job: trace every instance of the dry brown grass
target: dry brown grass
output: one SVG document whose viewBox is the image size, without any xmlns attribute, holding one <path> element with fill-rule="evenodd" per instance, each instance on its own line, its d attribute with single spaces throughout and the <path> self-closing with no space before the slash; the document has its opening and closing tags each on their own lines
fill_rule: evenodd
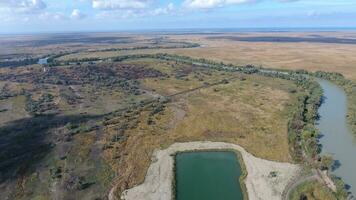
<svg viewBox="0 0 356 200">
<path fill-rule="evenodd" d="M 143 181 L 148 167 L 151 161 L 152 152 L 158 148 L 164 148 L 176 142 L 197 141 L 207 140 L 212 141 L 221 141 L 239 144 L 256 156 L 272 160 L 283 161 L 291 161 L 288 149 L 287 128 L 288 114 L 288 108 L 295 100 L 294 96 L 286 91 L 290 88 L 294 88 L 293 84 L 287 81 L 257 76 L 247 76 L 246 80 L 238 80 L 225 84 L 202 89 L 195 92 L 174 98 L 173 102 L 168 104 L 167 108 L 163 113 L 156 116 L 154 125 L 147 125 L 148 110 L 140 114 L 138 126 L 125 133 L 128 137 L 126 141 L 115 144 L 113 148 L 105 151 L 105 157 L 119 174 L 117 196 L 122 191 Z M 108 127 L 106 135 L 116 134 L 115 127 Z"/>
<path fill-rule="evenodd" d="M 280 118 L 282 114 L 281 112 L 289 99 L 288 93 L 268 86 L 254 86 L 251 82 L 235 81 L 225 85 L 221 85 L 211 88 L 204 89 L 189 96 L 185 101 L 187 101 L 187 115 L 177 127 L 173 130 L 173 134 L 178 135 L 183 138 L 193 138 L 232 142 L 239 144 L 253 154 L 267 159 L 285 161 L 289 161 L 288 142 L 286 132 L 287 119 Z"/>
<path fill-rule="evenodd" d="M 254 75 L 243 75 L 247 80 L 237 79 L 229 83 L 205 88 L 183 95 L 175 97 L 163 112 L 154 116 L 154 124 L 150 125 L 147 122 L 150 110 L 143 111 L 138 116 L 139 124 L 126 131 L 127 139 L 119 142 L 112 142 L 110 137 L 118 132 L 113 126 L 104 126 L 103 138 L 97 138 L 102 145 L 112 143 L 113 147 L 104 150 L 103 156 L 117 174 L 118 180 L 118 193 L 143 181 L 148 167 L 151 161 L 152 152 L 158 148 L 164 148 L 173 143 L 200 140 L 221 141 L 239 144 L 247 150 L 258 157 L 279 161 L 291 161 L 288 148 L 287 125 L 290 108 L 296 101 L 296 94 L 287 92 L 295 88 L 294 84 L 288 81 Z M 94 52 L 70 55 L 60 59 L 91 57 L 110 57 L 127 54 L 167 52 L 199 58 L 201 57 L 236 64 L 253 64 L 276 68 L 295 69 L 304 68 L 312 71 L 316 70 L 335 71 L 343 73 L 349 78 L 355 79 L 356 71 L 352 66 L 356 61 L 353 55 L 355 45 L 303 43 L 269 43 L 243 42 L 223 40 L 209 40 L 202 35 L 193 36 L 185 35 L 183 36 L 168 36 L 175 39 L 197 42 L 203 44 L 201 48 L 183 49 L 167 49 L 128 51 Z M 150 78 L 140 80 L 145 89 L 152 90 L 163 95 L 169 95 L 186 90 L 202 86 L 206 82 L 214 82 L 230 78 L 237 74 L 223 74 L 216 72 L 210 75 L 203 74 L 203 70 L 197 70 L 198 78 L 194 77 L 196 73 L 192 72 L 180 79 L 173 77 L 176 73 L 169 62 L 145 59 L 124 62 L 133 62 L 143 67 L 155 68 L 171 76 L 170 77 Z M 72 108 L 59 102 L 59 106 L 65 114 L 74 114 L 78 112 L 103 113 L 118 109 L 130 103 L 131 98 L 118 92 L 110 91 L 99 91 L 95 94 L 89 86 L 78 89 L 79 95 L 84 97 L 83 109 Z M 80 159 L 87 157 L 94 140 L 94 132 L 89 138 L 78 138 L 88 142 L 80 143 L 75 151 Z M 22 105 L 14 118 L 18 118 L 26 114 L 24 107 L 25 101 L 23 96 L 18 100 L 18 105 Z M 59 87 L 44 90 L 55 94 L 56 100 L 59 99 Z M 25 73 L 28 68 L 15 68 L 15 73 Z M 26 86 L 14 84 L 10 89 L 15 90 Z M 2 118 L 6 118 L 8 112 L 4 112 Z M 185 68 L 180 64 L 172 63 L 176 66 Z M 0 69 L 1 74 L 9 69 Z M 120 122 L 126 119 L 116 118 Z M 93 96 L 98 98 L 90 100 Z M 277 33 L 281 35 L 288 33 Z"/>
<path fill-rule="evenodd" d="M 295 42 L 248 42 L 234 41 L 226 39 L 208 39 L 209 35 L 169 35 L 170 39 L 200 43 L 203 46 L 199 48 L 183 49 L 154 49 L 130 51 L 119 51 L 99 52 L 81 53 L 69 55 L 61 58 L 63 60 L 77 58 L 99 57 L 106 58 L 125 54 L 148 53 L 155 53 L 164 52 L 188 56 L 198 58 L 203 58 L 241 65 L 246 64 L 253 64 L 271 68 L 290 69 L 303 69 L 311 71 L 315 71 L 320 70 L 324 71 L 337 72 L 344 74 L 347 78 L 356 80 L 356 44 L 350 44 L 323 43 Z M 316 32 L 318 33 L 247 33 L 241 34 L 237 33 L 221 34 L 217 36 L 240 36 L 247 37 L 262 36 L 285 37 L 309 37 L 314 34 L 326 37 L 351 38 L 356 38 L 356 33 L 340 33 L 336 32 L 324 33 Z"/>
<path fill-rule="evenodd" d="M 13 97 L 9 99 L 5 100 L 0 100 L 0 108 L 3 109 L 7 109 L 11 111 L 12 112 L 0 112 L 0 125 L 23 118 L 27 117 L 29 116 L 25 109 L 25 104 L 26 98 L 23 96 L 16 96 L 18 97 Z"/>
<path fill-rule="evenodd" d="M 315 71 L 319 70 L 337 72 L 344 74 L 347 78 L 356 80 L 356 59 L 355 55 L 356 49 L 356 45 L 352 44 L 337 44 L 315 43 L 309 43 L 305 42 L 299 43 L 256 42 L 246 42 L 234 41 L 223 39 L 210 40 L 203 36 L 184 36 L 195 42 L 199 42 L 203 44 L 203 48 L 169 50 L 170 52 L 199 58 L 202 57 L 235 64 L 249 64 L 262 65 L 266 67 L 286 69 L 305 69 L 311 71 Z M 282 36 L 305 37 L 309 35 L 316 34 L 327 37 L 354 38 L 356 33 L 251 33 L 242 35 L 243 37 L 263 36 Z M 239 34 L 233 34 L 231 35 L 239 36 Z"/>
</svg>

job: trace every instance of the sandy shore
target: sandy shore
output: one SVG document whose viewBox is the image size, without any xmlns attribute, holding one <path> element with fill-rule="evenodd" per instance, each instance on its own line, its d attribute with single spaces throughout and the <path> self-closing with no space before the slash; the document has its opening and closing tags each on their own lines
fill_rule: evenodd
<svg viewBox="0 0 356 200">
<path fill-rule="evenodd" d="M 241 146 L 233 144 L 218 142 L 190 142 L 186 143 L 177 143 L 164 150 L 159 150 L 155 152 L 152 158 L 152 163 L 149 168 L 144 183 L 123 192 L 121 198 L 125 200 L 172 200 L 173 194 L 172 189 L 174 181 L 174 173 L 173 169 L 174 165 L 174 155 L 178 152 L 197 150 L 222 150 L 227 149 L 240 151 L 248 174 L 245 180 L 248 195 L 250 200 L 280 200 L 282 197 L 282 192 L 290 180 L 297 175 L 301 167 L 297 165 L 286 163 L 275 162 L 262 159 L 256 157 L 244 150 Z M 277 176 L 273 177 L 269 176 L 271 172 L 277 172 Z"/>
</svg>

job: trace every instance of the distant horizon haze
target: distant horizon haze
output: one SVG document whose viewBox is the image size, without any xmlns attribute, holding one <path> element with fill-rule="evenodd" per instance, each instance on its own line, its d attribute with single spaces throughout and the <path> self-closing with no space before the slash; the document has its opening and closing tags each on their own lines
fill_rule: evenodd
<svg viewBox="0 0 356 200">
<path fill-rule="evenodd" d="M 106 32 L 150 30 L 206 29 L 241 29 L 245 28 L 254 29 L 267 29 L 271 27 L 281 27 L 285 29 L 298 29 L 294 27 L 304 27 L 325 30 L 329 27 L 342 27 L 346 30 L 356 28 L 356 1 L 352 0 L 254 0 L 8 0 L 0 1 L 0 34 L 25 33 L 84 32 Z"/>
<path fill-rule="evenodd" d="M 43 35 L 50 34 L 79 34 L 112 33 L 143 34 L 161 33 L 164 34 L 172 34 L 207 33 L 232 33 L 237 32 L 235 33 L 242 32 L 356 32 L 356 27 L 238 27 L 236 28 L 229 27 L 225 28 L 183 28 L 161 29 L 126 29 L 119 30 L 121 29 L 113 30 L 91 30 L 73 31 L 69 30 L 65 31 L 43 31 L 21 32 L 0 32 L 0 35 L 38 35 L 45 34 Z"/>
</svg>

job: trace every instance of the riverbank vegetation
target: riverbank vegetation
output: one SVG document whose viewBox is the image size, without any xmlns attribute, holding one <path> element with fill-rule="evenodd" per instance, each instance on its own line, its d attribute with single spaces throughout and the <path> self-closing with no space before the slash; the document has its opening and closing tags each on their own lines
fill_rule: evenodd
<svg viewBox="0 0 356 200">
<path fill-rule="evenodd" d="M 290 145 L 292 154 L 297 162 L 306 161 L 310 158 L 316 158 L 316 157 L 320 151 L 317 141 L 318 136 L 318 132 L 314 125 L 316 120 L 318 116 L 317 111 L 321 102 L 322 91 L 320 87 L 316 82 L 311 80 L 306 79 L 303 81 L 299 81 L 299 85 L 305 89 L 305 93 L 300 94 L 298 97 L 298 102 L 295 106 L 288 124 L 288 128 Z"/>
<path fill-rule="evenodd" d="M 341 73 L 335 73 L 318 71 L 314 73 L 308 72 L 304 70 L 298 70 L 297 73 L 302 74 L 313 76 L 319 78 L 325 79 L 331 81 L 339 86 L 343 88 L 347 95 L 348 99 L 348 112 L 347 119 L 351 128 L 354 134 L 356 130 L 356 89 L 355 91 L 356 86 L 354 82 L 345 78 Z M 316 153 L 318 162 L 314 166 L 322 170 L 326 170 L 331 171 L 332 167 L 335 162 L 331 156 L 327 155 L 319 156 L 320 148 L 321 148 L 318 144 L 318 133 L 313 124 L 313 126 L 308 125 L 308 127 L 312 127 L 311 131 L 303 132 L 303 138 L 306 134 L 308 136 L 313 135 L 316 140 L 309 140 L 313 142 L 304 146 L 309 147 L 304 151 L 307 153 L 311 151 L 306 150 L 312 148 L 313 150 L 317 150 Z M 346 190 L 346 186 L 344 182 L 340 178 L 330 175 L 337 189 L 336 192 L 328 195 L 328 198 L 337 199 L 347 199 L 348 195 L 348 191 Z M 310 183 L 305 183 L 300 186 L 308 189 L 306 196 L 312 196 L 312 190 L 319 190 L 316 184 L 314 188 Z M 318 88 L 316 93 L 314 89 L 314 92 L 319 99 L 321 94 Z M 299 190 L 301 198 L 304 193 L 300 191 Z M 315 121 L 316 118 L 312 118 L 311 122 Z M 323 198 L 315 198 L 318 199 L 325 199 Z M 313 104 L 319 106 L 320 104 Z M 310 96 L 315 96 L 314 94 Z"/>
<path fill-rule="evenodd" d="M 335 200 L 339 199 L 334 196 L 333 192 L 323 185 L 318 181 L 309 181 L 304 184 L 300 185 L 296 188 L 293 191 L 289 199 L 292 200 Z"/>
<path fill-rule="evenodd" d="M 5 67 L 17 67 L 27 65 L 32 65 L 37 63 L 39 58 L 26 58 L 24 59 L 13 60 L 5 61 L 0 61 L 0 68 Z"/>
</svg>

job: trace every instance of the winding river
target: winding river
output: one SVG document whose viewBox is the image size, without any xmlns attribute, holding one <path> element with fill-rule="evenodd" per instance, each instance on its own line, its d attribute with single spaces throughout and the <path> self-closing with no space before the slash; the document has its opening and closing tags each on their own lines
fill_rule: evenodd
<svg viewBox="0 0 356 200">
<path fill-rule="evenodd" d="M 320 120 L 318 122 L 317 126 L 321 133 L 320 143 L 322 146 L 322 154 L 331 154 L 336 161 L 335 168 L 332 173 L 341 178 L 351 187 L 350 190 L 354 196 L 356 192 L 356 141 L 351 132 L 351 130 L 347 123 L 346 114 L 347 116 L 347 96 L 343 89 L 328 81 L 319 79 L 317 80 L 323 89 L 325 98 L 323 103 L 319 109 Z"/>
</svg>

